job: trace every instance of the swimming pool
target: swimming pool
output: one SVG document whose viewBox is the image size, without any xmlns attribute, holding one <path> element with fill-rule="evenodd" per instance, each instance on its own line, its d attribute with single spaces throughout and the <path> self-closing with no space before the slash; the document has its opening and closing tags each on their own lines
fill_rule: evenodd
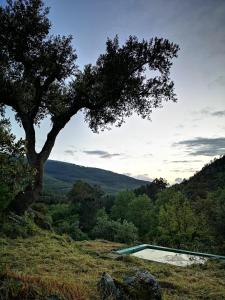
<svg viewBox="0 0 225 300">
<path fill-rule="evenodd" d="M 136 246 L 119 250 L 115 252 L 122 255 L 129 254 L 136 257 L 148 260 L 162 263 L 166 263 L 178 266 L 187 266 L 193 264 L 203 264 L 209 259 L 221 259 L 225 261 L 225 256 L 216 255 L 205 253 L 196 252 L 179 249 L 163 247 L 154 245 L 146 244 Z"/>
</svg>

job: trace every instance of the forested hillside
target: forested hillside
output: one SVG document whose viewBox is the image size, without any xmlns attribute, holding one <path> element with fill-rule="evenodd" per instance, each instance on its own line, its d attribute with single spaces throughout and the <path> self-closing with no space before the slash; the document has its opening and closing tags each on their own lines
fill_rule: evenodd
<svg viewBox="0 0 225 300">
<path fill-rule="evenodd" d="M 106 192 L 111 193 L 115 193 L 121 190 L 126 189 L 133 189 L 139 187 L 144 184 L 148 182 L 140 180 L 124 175 L 101 169 L 97 168 L 85 167 L 69 163 L 58 161 L 48 160 L 45 165 L 45 191 L 53 193 L 67 193 L 71 188 L 75 181 L 81 180 L 93 185 L 99 185 Z"/>
<path fill-rule="evenodd" d="M 189 198 L 194 199 L 199 196 L 200 197 L 206 197 L 208 192 L 212 192 L 215 191 L 220 188 L 224 188 L 225 186 L 225 156 L 222 156 L 222 157 L 213 161 L 206 165 L 198 172 L 187 180 L 184 181 L 179 185 L 176 187 L 186 193 Z"/>
</svg>

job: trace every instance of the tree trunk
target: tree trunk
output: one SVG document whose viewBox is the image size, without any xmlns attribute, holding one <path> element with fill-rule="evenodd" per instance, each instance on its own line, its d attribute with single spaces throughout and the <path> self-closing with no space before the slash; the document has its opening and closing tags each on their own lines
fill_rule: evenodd
<svg viewBox="0 0 225 300">
<path fill-rule="evenodd" d="M 38 200 L 42 191 L 43 185 L 43 170 L 44 164 L 43 160 L 39 159 L 36 160 L 30 163 L 30 164 L 36 171 L 35 177 L 34 184 L 26 187 L 25 191 L 23 192 L 18 193 L 15 198 L 11 203 L 9 207 L 9 210 L 14 212 L 17 214 L 22 215 L 29 208 L 31 204 Z"/>
<path fill-rule="evenodd" d="M 38 200 L 42 191 L 43 185 L 43 168 L 45 162 L 48 158 L 54 145 L 56 137 L 60 131 L 66 124 L 70 120 L 71 116 L 69 115 L 64 119 L 54 123 L 50 131 L 47 136 L 47 139 L 40 153 L 35 152 L 35 132 L 33 122 L 33 120 L 27 119 L 25 114 L 21 118 L 26 133 L 27 149 L 27 157 L 29 165 L 36 170 L 35 181 L 33 185 L 26 188 L 24 192 L 20 192 L 11 203 L 9 207 L 9 210 L 13 211 L 17 214 L 22 214 L 29 208 L 31 204 Z"/>
</svg>

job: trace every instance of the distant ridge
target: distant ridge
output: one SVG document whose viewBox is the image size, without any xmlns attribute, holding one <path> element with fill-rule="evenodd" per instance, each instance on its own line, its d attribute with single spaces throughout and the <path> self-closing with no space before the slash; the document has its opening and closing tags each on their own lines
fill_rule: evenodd
<svg viewBox="0 0 225 300">
<path fill-rule="evenodd" d="M 176 186 L 178 189 L 184 191 L 187 195 L 189 197 L 193 199 L 195 199 L 198 197 L 206 198 L 208 192 L 212 192 L 215 191 L 220 188 L 224 188 L 225 186 L 225 155 L 220 158 L 214 160 L 207 164 L 199 171 L 187 180 Z"/>
<path fill-rule="evenodd" d="M 70 163 L 59 161 L 52 160 L 48 160 L 45 165 L 44 186 L 44 190 L 53 193 L 67 193 L 74 183 L 75 181 L 80 180 L 84 181 L 90 184 L 95 184 L 100 185 L 105 192 L 111 193 L 115 193 L 121 190 L 128 189 L 134 189 L 142 185 L 149 184 L 149 181 L 140 180 L 124 175 L 105 170 L 103 169 L 88 167 L 81 166 Z"/>
</svg>

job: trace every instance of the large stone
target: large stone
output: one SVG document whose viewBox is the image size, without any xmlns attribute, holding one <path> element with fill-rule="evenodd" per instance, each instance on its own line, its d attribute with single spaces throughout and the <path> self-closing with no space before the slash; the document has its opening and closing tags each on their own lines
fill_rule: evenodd
<svg viewBox="0 0 225 300">
<path fill-rule="evenodd" d="M 119 292 L 115 284 L 113 279 L 108 273 L 104 272 L 101 277 L 100 281 L 99 281 L 97 286 L 100 294 L 101 300 L 115 299 L 117 300 L 119 296 Z"/>
<path fill-rule="evenodd" d="M 148 271 L 144 271 L 138 270 L 135 274 L 130 276 L 126 276 L 122 282 L 114 279 L 107 273 L 103 273 L 101 278 L 98 284 L 98 289 L 100 293 L 101 300 L 112 300 L 110 299 L 117 300 L 160 300 L 162 299 L 160 286 L 152 275 Z"/>
<path fill-rule="evenodd" d="M 142 271 L 138 270 L 133 276 L 129 276 L 125 277 L 124 282 L 124 283 L 127 287 L 127 289 L 129 292 L 131 299 L 154 300 L 161 300 L 162 298 L 161 292 L 161 288 L 160 286 L 154 277 L 150 272 L 146 271 Z"/>
</svg>

